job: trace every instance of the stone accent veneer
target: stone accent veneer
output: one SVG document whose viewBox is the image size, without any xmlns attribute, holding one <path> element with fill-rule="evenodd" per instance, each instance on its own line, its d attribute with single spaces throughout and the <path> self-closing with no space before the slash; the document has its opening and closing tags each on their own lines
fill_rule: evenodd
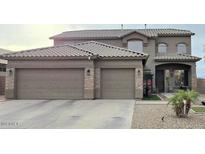
<svg viewBox="0 0 205 154">
<path fill-rule="evenodd" d="M 10 99 L 14 99 L 15 97 L 15 69 L 13 68 L 9 68 L 8 70 L 7 68 L 6 75 L 6 81 L 5 92 L 6 98 Z"/>
<path fill-rule="evenodd" d="M 143 69 L 141 68 L 136 68 L 135 71 L 135 98 L 138 99 L 142 99 L 143 97 Z"/>
<path fill-rule="evenodd" d="M 84 73 L 84 99 L 94 99 L 94 68 L 85 68 Z"/>
</svg>

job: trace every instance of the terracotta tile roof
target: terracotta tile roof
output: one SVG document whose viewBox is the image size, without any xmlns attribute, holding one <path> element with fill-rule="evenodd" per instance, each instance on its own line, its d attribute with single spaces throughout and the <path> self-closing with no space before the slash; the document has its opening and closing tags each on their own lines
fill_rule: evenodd
<svg viewBox="0 0 205 154">
<path fill-rule="evenodd" d="M 53 57 L 79 57 L 88 56 L 92 56 L 93 54 L 88 51 L 81 49 L 78 48 L 74 46 L 70 45 L 63 45 L 61 46 L 55 46 L 42 48 L 38 48 L 29 50 L 26 50 L 18 52 L 6 54 L 2 55 L 3 58 L 32 58 L 37 57 L 35 58 L 48 57 L 46 58 Z"/>
<path fill-rule="evenodd" d="M 67 45 L 69 44 L 64 45 L 56 46 L 41 48 L 34 49 L 21 51 L 19 52 L 12 53 L 1 55 L 2 58 L 7 59 L 17 59 L 36 58 L 57 58 L 76 57 L 86 57 L 90 56 L 97 57 L 106 57 L 111 58 L 122 57 L 135 58 L 144 59 L 148 58 L 148 54 L 141 53 L 123 48 L 121 48 L 101 43 L 93 41 L 88 41 L 90 42 L 86 42 L 74 45 Z"/>
<path fill-rule="evenodd" d="M 167 36 L 190 36 L 195 34 L 188 30 L 172 29 L 106 29 L 102 30 L 85 30 L 71 31 L 67 31 L 57 35 L 50 37 L 50 39 L 59 39 L 63 38 L 74 39 L 92 39 L 113 38 L 122 38 L 122 37 L 135 32 L 139 33 L 148 37 Z"/>
<path fill-rule="evenodd" d="M 94 41 L 89 41 L 87 42 L 86 42 L 75 44 L 76 47 L 81 48 L 87 50 L 91 52 L 95 55 L 98 55 L 100 57 L 138 57 L 146 59 L 149 56 L 146 54 L 135 51 L 124 48 L 122 48 L 106 44 Z"/>
<path fill-rule="evenodd" d="M 168 60 L 168 62 L 172 61 L 176 62 L 177 61 L 182 61 L 195 62 L 201 60 L 201 58 L 194 56 L 186 54 L 174 54 L 176 55 L 171 55 L 157 56 L 153 59 L 155 59 L 155 61 L 159 61 L 164 62 L 162 61 L 167 62 Z"/>
</svg>

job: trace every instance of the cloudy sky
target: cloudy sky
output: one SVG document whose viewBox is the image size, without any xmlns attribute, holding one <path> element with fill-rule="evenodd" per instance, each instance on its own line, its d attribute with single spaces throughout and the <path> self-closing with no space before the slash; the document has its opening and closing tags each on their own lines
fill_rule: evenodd
<svg viewBox="0 0 205 154">
<path fill-rule="evenodd" d="M 13 24 L 9 25 L 5 25 L 1 24 L 0 27 L 0 48 L 3 48 L 15 51 L 27 49 L 43 47 L 47 46 L 51 46 L 53 44 L 52 40 L 47 39 L 49 38 L 49 37 L 62 32 L 65 31 L 73 30 L 90 29 L 118 29 L 121 27 L 120 24 L 111 25 L 109 24 L 94 24 L 86 25 L 88 24 L 82 25 L 65 25 L 67 24 L 61 25 L 15 25 Z M 192 54 L 201 57 L 205 56 L 205 25 L 194 24 L 194 25 L 189 24 L 185 25 L 180 24 L 176 25 L 172 24 L 167 25 L 161 24 L 156 25 L 152 24 L 147 24 L 147 28 L 174 28 L 190 30 L 196 34 L 192 38 Z M 201 59 L 201 61 L 197 63 L 197 73 L 198 77 L 201 77 L 205 78 L 205 61 Z M 137 28 L 144 28 L 144 24 L 124 24 L 124 29 Z"/>
</svg>

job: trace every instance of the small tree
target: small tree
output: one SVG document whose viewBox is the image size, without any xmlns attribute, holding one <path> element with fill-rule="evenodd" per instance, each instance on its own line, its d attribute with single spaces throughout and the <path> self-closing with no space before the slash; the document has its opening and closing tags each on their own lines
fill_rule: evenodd
<svg viewBox="0 0 205 154">
<path fill-rule="evenodd" d="M 197 99 L 199 95 L 196 91 L 192 90 L 189 90 L 185 92 L 184 99 L 186 101 L 185 106 L 185 114 L 187 117 L 190 110 L 191 107 L 191 103 L 194 103 Z"/>
<path fill-rule="evenodd" d="M 173 106 L 173 110 L 176 112 L 176 116 L 181 117 L 184 115 L 184 104 L 183 99 L 184 101 L 183 97 L 184 93 L 183 95 L 183 91 L 179 90 L 181 91 L 178 91 L 175 95 L 170 98 L 168 104 L 171 104 Z"/>
<path fill-rule="evenodd" d="M 180 117 L 187 117 L 190 109 L 191 107 L 191 103 L 195 103 L 194 102 L 198 97 L 198 93 L 193 90 L 183 91 L 184 90 L 179 90 L 176 94 L 169 99 L 169 103 L 167 104 L 171 104 L 173 107 L 174 111 L 175 111 L 177 116 Z"/>
</svg>

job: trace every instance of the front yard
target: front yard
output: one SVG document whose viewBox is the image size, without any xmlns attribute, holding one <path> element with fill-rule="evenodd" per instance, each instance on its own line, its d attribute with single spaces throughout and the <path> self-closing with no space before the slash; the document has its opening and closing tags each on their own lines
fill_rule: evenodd
<svg viewBox="0 0 205 154">
<path fill-rule="evenodd" d="M 205 111 L 205 107 L 192 107 L 192 110 L 197 113 L 204 113 Z"/>
<path fill-rule="evenodd" d="M 143 100 L 162 100 L 158 97 L 160 96 L 155 95 L 151 95 L 149 96 L 144 96 Z"/>
<path fill-rule="evenodd" d="M 168 106 L 165 104 L 146 104 L 146 105 L 142 102 L 140 103 L 135 104 L 135 106 L 132 123 L 132 128 L 149 129 L 164 129 L 162 128 L 169 129 L 173 129 L 182 128 L 180 129 L 186 128 L 190 129 L 194 128 L 197 129 L 201 128 L 205 128 L 205 113 L 202 113 L 196 114 L 192 112 L 190 112 L 188 118 L 177 118 L 173 110 L 172 111 L 172 106 Z"/>
</svg>

